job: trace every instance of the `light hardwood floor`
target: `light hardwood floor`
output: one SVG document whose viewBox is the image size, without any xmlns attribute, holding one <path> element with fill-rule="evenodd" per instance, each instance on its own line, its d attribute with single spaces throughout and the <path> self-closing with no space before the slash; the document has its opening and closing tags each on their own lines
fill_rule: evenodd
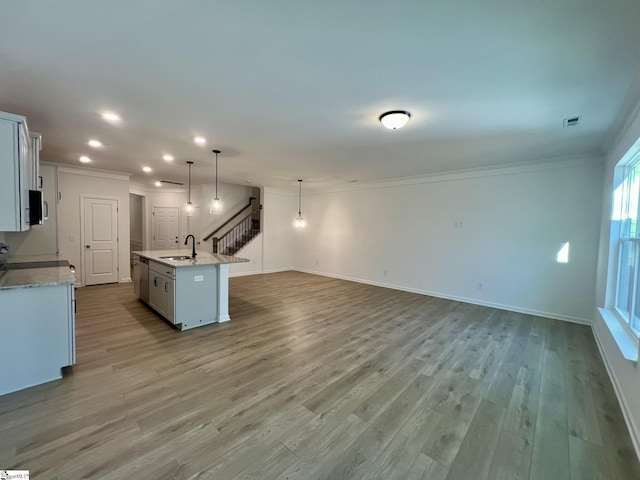
<svg viewBox="0 0 640 480">
<path fill-rule="evenodd" d="M 640 479 L 640 469 L 611 385 L 588 327 L 301 273 L 289 272 L 231 279 L 230 323 L 179 332 L 169 327 L 134 298 L 131 284 L 81 288 L 77 292 L 77 363 L 62 380 L 0 397 L 0 469 L 29 469 L 34 479 L 292 479 L 531 479 L 539 480 Z"/>
</svg>

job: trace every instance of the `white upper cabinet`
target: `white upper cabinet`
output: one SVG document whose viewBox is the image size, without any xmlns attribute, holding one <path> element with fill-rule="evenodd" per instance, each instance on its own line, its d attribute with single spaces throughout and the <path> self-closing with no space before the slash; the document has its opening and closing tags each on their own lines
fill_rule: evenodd
<svg viewBox="0 0 640 480">
<path fill-rule="evenodd" d="M 43 186 L 42 182 L 42 178 L 40 175 L 40 162 L 39 157 L 42 146 L 42 135 L 31 131 L 30 136 L 31 141 L 30 156 L 29 173 L 28 177 L 29 181 L 29 190 L 42 190 Z"/>
<path fill-rule="evenodd" d="M 29 196 L 29 187 L 33 179 L 31 144 L 31 140 L 25 117 L 4 112 L 0 112 L 0 170 L 2 174 L 0 178 L 0 231 L 23 231 L 29 228 L 28 202 Z"/>
</svg>

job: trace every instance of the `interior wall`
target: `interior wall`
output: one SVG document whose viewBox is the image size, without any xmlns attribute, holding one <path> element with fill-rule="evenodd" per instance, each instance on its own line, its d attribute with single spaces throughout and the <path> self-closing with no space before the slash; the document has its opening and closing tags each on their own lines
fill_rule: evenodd
<svg viewBox="0 0 640 480">
<path fill-rule="evenodd" d="M 130 247 L 129 222 L 129 179 L 127 175 L 105 173 L 60 166 L 58 172 L 58 187 L 61 196 L 58 205 L 58 220 L 60 256 L 76 266 L 76 278 L 79 285 L 83 285 L 83 270 L 82 266 L 83 250 L 81 243 L 81 213 L 82 197 L 92 195 L 117 198 L 119 211 L 118 224 L 119 249 L 118 254 L 119 278 L 120 282 L 130 281 L 129 257 Z"/>
<path fill-rule="evenodd" d="M 130 204 L 129 213 L 130 235 L 131 250 L 139 250 L 143 248 L 143 196 L 129 193 L 129 200 Z"/>
<path fill-rule="evenodd" d="M 40 175 L 42 178 L 43 186 L 42 190 L 43 196 L 43 200 L 47 203 L 48 209 L 48 219 L 41 225 L 34 226 L 23 232 L 5 232 L 5 242 L 10 245 L 10 253 L 13 255 L 55 255 L 58 253 L 57 236 L 57 194 L 58 190 L 57 181 L 57 167 L 52 164 L 41 163 L 40 168 Z"/>
<path fill-rule="evenodd" d="M 263 221 L 263 273 L 269 273 L 294 269 L 294 248 L 296 244 L 293 225 L 293 221 L 297 214 L 297 195 L 293 192 L 264 187 L 262 191 L 263 203 L 262 217 Z"/>
<path fill-rule="evenodd" d="M 308 222 L 307 228 L 296 233 L 299 242 L 295 265 L 300 270 L 375 284 L 442 297 L 589 324 L 592 320 L 603 169 L 602 158 L 587 157 L 544 164 L 435 176 L 410 181 L 355 187 L 341 191 L 313 193 L 302 196 L 302 211 Z M 570 242 L 570 262 L 565 264 L 555 261 L 558 251 L 566 241 Z"/>
<path fill-rule="evenodd" d="M 640 457 L 640 368 L 637 363 L 625 359 L 622 355 L 607 326 L 598 312 L 594 312 L 594 332 L 623 410 L 636 448 L 636 452 Z M 606 298 L 614 293 L 612 288 L 607 289 L 607 279 L 609 272 L 613 271 L 613 265 L 609 263 L 610 234 L 613 185 L 613 173 L 615 166 L 630 148 L 640 137 L 640 106 L 639 104 L 626 127 L 618 139 L 612 146 L 607 154 L 606 171 L 603 182 L 602 215 L 596 286 L 596 307 L 604 307 L 608 305 Z"/>
</svg>

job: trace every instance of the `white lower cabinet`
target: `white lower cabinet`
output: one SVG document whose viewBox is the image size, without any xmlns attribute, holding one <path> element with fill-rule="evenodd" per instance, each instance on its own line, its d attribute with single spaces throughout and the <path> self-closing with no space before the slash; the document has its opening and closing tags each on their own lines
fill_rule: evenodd
<svg viewBox="0 0 640 480">
<path fill-rule="evenodd" d="M 0 362 L 0 395 L 61 378 L 63 367 L 75 364 L 75 301 L 73 284 L 58 284 L 37 287 L 0 289 L 0 303 L 2 310 L 0 317 L 0 339 L 2 339 L 2 362 Z"/>
<path fill-rule="evenodd" d="M 149 305 L 153 308 L 160 314 L 172 323 L 175 323 L 175 269 L 149 260 Z"/>
</svg>

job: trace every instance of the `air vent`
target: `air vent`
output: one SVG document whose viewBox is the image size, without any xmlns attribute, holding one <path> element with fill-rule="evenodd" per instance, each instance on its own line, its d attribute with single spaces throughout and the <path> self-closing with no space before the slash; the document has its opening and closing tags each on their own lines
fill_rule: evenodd
<svg viewBox="0 0 640 480">
<path fill-rule="evenodd" d="M 577 117 L 572 117 L 564 119 L 563 122 L 563 127 L 571 127 L 579 125 L 581 121 L 582 116 L 575 116 Z"/>
<path fill-rule="evenodd" d="M 161 183 L 163 183 L 175 185 L 183 185 L 185 184 L 181 182 L 177 182 L 165 180 L 160 180 Z"/>
</svg>

